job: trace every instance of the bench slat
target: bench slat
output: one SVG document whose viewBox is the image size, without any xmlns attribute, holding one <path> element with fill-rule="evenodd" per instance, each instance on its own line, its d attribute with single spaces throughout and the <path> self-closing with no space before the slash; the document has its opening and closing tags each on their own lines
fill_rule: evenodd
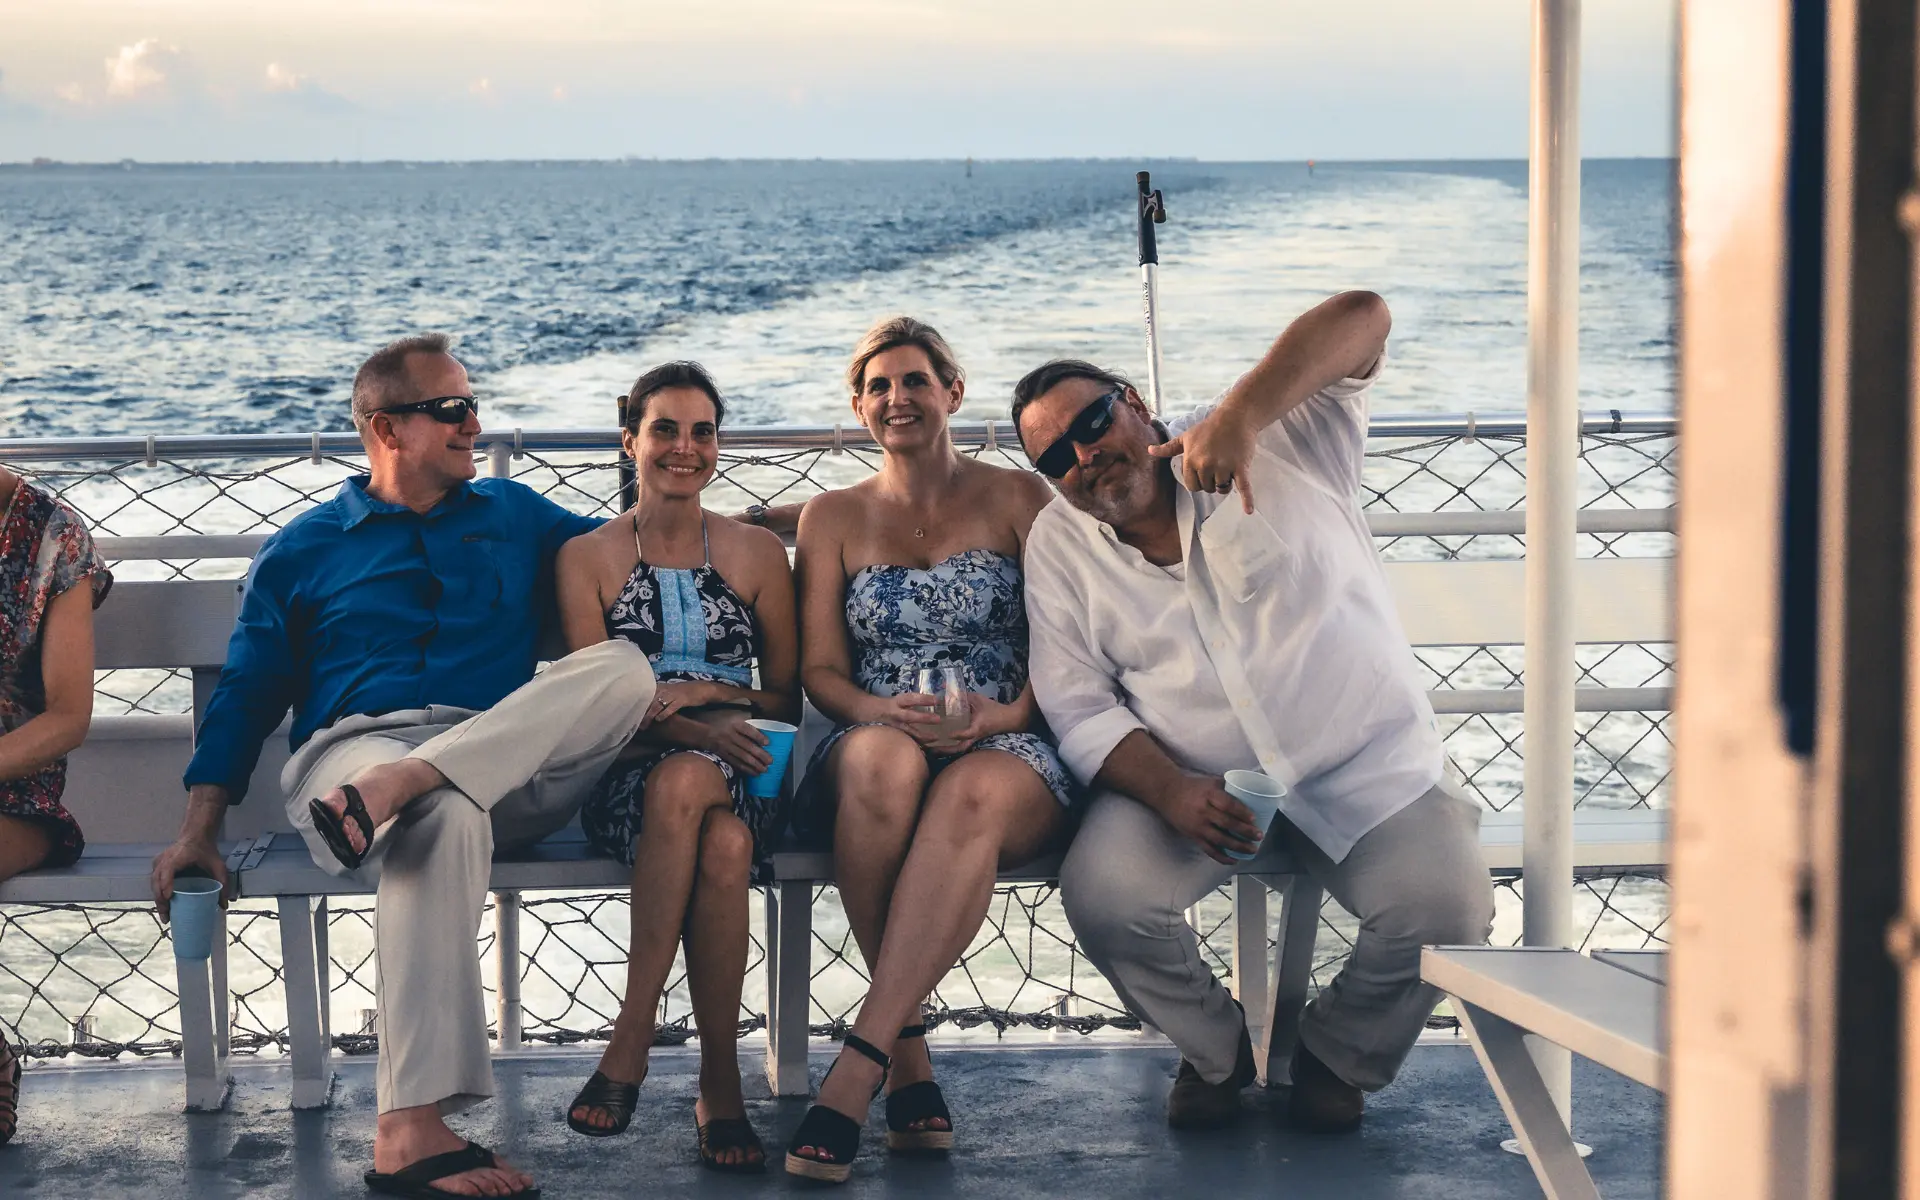
<svg viewBox="0 0 1920 1200">
<path fill-rule="evenodd" d="M 1525 640 L 1525 562 L 1521 560 L 1493 561 L 1390 562 L 1384 566 L 1406 634 L 1414 646 L 1469 645 L 1518 645 Z M 1596 558 L 1578 560 L 1575 565 L 1574 637 L 1580 643 L 1672 642 L 1671 604 L 1673 569 L 1672 558 Z"/>
<path fill-rule="evenodd" d="M 1421 977 L 1450 995 L 1486 1010 L 1560 1046 L 1656 1089 L 1663 1087 L 1664 1057 L 1660 1039 L 1661 1011 L 1666 989 L 1654 982 L 1568 949 L 1459 947 L 1428 947 L 1422 951 Z"/>
<path fill-rule="evenodd" d="M 95 615 L 96 668 L 221 667 L 224 662 L 237 611 L 240 580 L 209 580 L 127 581 L 116 584 Z"/>
</svg>

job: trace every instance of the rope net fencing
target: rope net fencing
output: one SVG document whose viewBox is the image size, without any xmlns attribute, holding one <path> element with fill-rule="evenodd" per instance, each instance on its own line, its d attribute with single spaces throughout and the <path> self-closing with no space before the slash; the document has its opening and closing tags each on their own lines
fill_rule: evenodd
<svg viewBox="0 0 1920 1200">
<path fill-rule="evenodd" d="M 101 904 L 0 905 L 0 1029 L 35 1056 L 179 1053 L 179 1012 L 167 935 L 148 906 Z M 365 468 L 352 454 L 177 459 L 137 456 L 20 463 L 22 472 L 76 506 L 99 536 L 272 533 Z M 1001 885 L 980 933 L 931 998 L 930 1018 L 945 1036 L 975 1031 L 1135 1029 L 1139 1024 L 1078 950 L 1051 884 Z M 629 912 L 625 892 L 526 893 L 519 912 L 525 1037 L 554 1045 L 606 1037 L 623 994 Z M 1526 450 L 1520 437 L 1447 435 L 1371 439 L 1363 479 L 1369 514 L 1499 512 L 1524 505 Z M 1666 809 L 1673 749 L 1666 711 L 1580 713 L 1577 735 L 1576 804 L 1609 809 Z M 707 504 L 725 513 L 752 503 L 785 504 L 861 478 L 878 463 L 871 447 L 820 445 L 726 451 Z M 288 1042 L 277 911 L 271 902 L 240 901 L 229 914 L 229 970 L 235 1051 L 278 1053 Z M 1652 433 L 1589 433 L 1583 438 L 1581 500 L 1589 510 L 1662 509 L 1672 505 L 1678 439 L 1671 427 Z M 1574 911 L 1582 949 L 1664 946 L 1668 885 L 1656 874 L 1584 873 L 1575 884 Z M 1473 795 L 1491 811 L 1511 810 L 1520 800 L 1525 756 L 1520 714 L 1476 711 L 1438 717 L 1449 752 Z M 351 897 L 330 905 L 331 1022 L 336 1048 L 351 1053 L 372 1050 L 373 979 L 371 897 Z M 816 1035 L 839 1036 L 855 1014 L 868 980 L 833 887 L 814 888 L 810 1023 Z M 618 467 L 611 452 L 543 449 L 531 444 L 507 461 L 511 476 L 576 511 L 611 515 L 618 507 Z M 1525 662 L 1518 646 L 1423 647 L 1417 655 L 1433 689 L 1517 688 Z M 191 711 L 191 684 L 184 671 L 99 671 L 97 714 L 177 714 Z M 1581 687 L 1662 688 L 1672 685 L 1672 646 L 1646 643 L 1580 647 Z M 1525 536 L 1504 532 L 1378 536 L 1381 555 L 1394 561 L 1522 559 Z M 119 579 L 232 578 L 245 572 L 245 559 L 127 559 L 114 565 Z M 1231 979 L 1233 907 L 1225 887 L 1189 913 L 1218 974 Z M 763 898 L 756 893 L 740 1030 L 749 1033 L 767 1022 Z M 1357 931 L 1354 920 L 1330 900 L 1324 904 L 1314 958 L 1315 990 L 1337 973 Z M 1581 533 L 1582 555 L 1656 558 L 1673 553 L 1670 532 Z M 695 1036 L 683 964 L 677 962 L 658 1016 L 663 1043 Z M 1520 930 L 1520 880 L 1497 879 L 1494 943 L 1517 944 Z M 1005 435 L 968 452 L 1018 468 L 1027 464 Z M 492 957 L 494 917 L 483 917 L 476 953 Z M 1269 906 L 1269 941 L 1277 934 L 1278 904 Z"/>
</svg>

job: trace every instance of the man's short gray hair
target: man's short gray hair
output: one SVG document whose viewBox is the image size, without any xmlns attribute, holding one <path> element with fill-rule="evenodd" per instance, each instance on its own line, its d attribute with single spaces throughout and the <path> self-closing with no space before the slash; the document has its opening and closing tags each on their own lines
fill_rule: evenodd
<svg viewBox="0 0 1920 1200">
<path fill-rule="evenodd" d="M 449 336 L 441 333 L 428 333 L 400 338 L 386 345 L 372 355 L 359 367 L 354 378 L 351 399 L 352 418 L 356 428 L 364 433 L 371 415 L 378 410 L 419 400 L 406 369 L 407 358 L 413 354 L 450 355 L 453 342 Z"/>
</svg>

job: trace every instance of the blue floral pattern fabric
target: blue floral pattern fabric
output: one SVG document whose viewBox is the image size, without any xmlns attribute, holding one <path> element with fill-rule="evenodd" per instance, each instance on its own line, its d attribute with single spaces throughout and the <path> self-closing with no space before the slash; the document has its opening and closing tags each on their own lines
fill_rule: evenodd
<svg viewBox="0 0 1920 1200">
<path fill-rule="evenodd" d="M 605 617 L 608 635 L 632 642 L 646 652 L 660 682 L 701 681 L 750 686 L 759 634 L 753 612 L 710 564 L 690 569 L 657 568 L 639 561 Z M 720 756 L 697 750 L 669 748 L 616 763 L 596 786 L 581 809 L 581 822 L 588 841 L 597 851 L 631 866 L 634 860 L 634 840 L 641 828 L 646 781 L 654 768 L 674 754 L 693 753 L 717 765 L 732 791 L 734 812 L 753 832 L 755 848 L 754 883 L 771 881 L 771 856 L 783 831 L 784 817 L 778 797 L 756 797 L 747 793 L 744 779 Z"/>
<path fill-rule="evenodd" d="M 972 549 L 954 555 L 928 568 L 878 564 L 861 569 L 849 580 L 845 611 L 854 650 L 853 681 L 870 693 L 886 697 L 916 690 L 921 668 L 959 666 L 967 688 L 1006 704 L 1016 700 L 1027 684 L 1028 628 L 1019 561 L 991 549 Z M 1077 787 L 1051 744 L 1037 733 L 994 734 L 978 741 L 973 748 L 999 750 L 1015 755 L 1032 768 L 1062 805 L 1070 808 L 1077 798 Z M 827 756 L 852 725 L 837 728 L 815 747 L 796 797 L 795 827 L 802 837 L 815 840 L 825 837 L 832 828 L 834 796 L 819 783 Z M 929 755 L 935 773 L 959 758 Z"/>
</svg>

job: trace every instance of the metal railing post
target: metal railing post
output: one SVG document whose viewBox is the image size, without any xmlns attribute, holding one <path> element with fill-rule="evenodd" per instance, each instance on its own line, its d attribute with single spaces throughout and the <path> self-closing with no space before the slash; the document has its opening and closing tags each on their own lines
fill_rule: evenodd
<svg viewBox="0 0 1920 1200">
<path fill-rule="evenodd" d="M 496 999 L 497 1051 L 504 1052 L 519 1049 L 523 1041 L 524 1011 L 521 990 L 519 919 L 522 899 L 517 891 L 498 891 L 493 893 L 495 908 L 495 926 L 494 965 L 496 977 Z"/>
<path fill-rule="evenodd" d="M 1578 299 L 1580 256 L 1579 64 L 1581 0 L 1535 0 L 1533 7 L 1528 280 L 1528 389 L 1523 821 L 1524 945 L 1563 948 L 1572 942 L 1573 775 L 1575 743 L 1574 585 L 1580 426 L 1578 403 Z M 1529 1036 L 1530 1050 L 1564 1119 L 1571 1121 L 1571 1059 L 1567 1051 Z"/>
</svg>

